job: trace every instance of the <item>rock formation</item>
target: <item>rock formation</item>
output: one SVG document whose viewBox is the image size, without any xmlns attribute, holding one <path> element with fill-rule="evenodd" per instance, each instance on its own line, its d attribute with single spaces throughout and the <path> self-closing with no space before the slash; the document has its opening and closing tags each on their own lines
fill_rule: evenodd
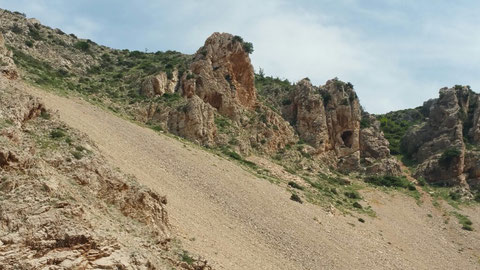
<svg viewBox="0 0 480 270">
<path fill-rule="evenodd" d="M 479 181 L 478 172 L 478 161 L 480 157 L 478 149 L 478 114 L 480 105 L 479 100 L 479 95 L 471 91 L 468 87 L 457 86 L 453 88 L 440 88 L 440 98 L 424 103 L 424 108 L 428 113 L 428 118 L 426 122 L 413 127 L 406 135 L 402 141 L 402 148 L 407 155 L 419 163 L 416 174 L 419 177 L 424 177 L 428 182 L 448 186 L 477 186 Z M 466 148 L 466 143 L 472 145 L 471 149 Z"/>
<path fill-rule="evenodd" d="M 0 74 L 4 76 L 11 80 L 17 79 L 19 75 L 18 74 L 15 64 L 12 58 L 13 56 L 12 52 L 10 51 L 6 48 L 4 38 L 2 34 L 0 32 Z"/>
<path fill-rule="evenodd" d="M 174 71 L 168 74 L 165 72 L 161 72 L 156 75 L 150 76 L 144 79 L 141 89 L 141 94 L 147 97 L 161 96 L 166 93 L 172 94 L 175 92 L 179 82 L 178 74 L 178 70 L 174 70 Z"/>
<path fill-rule="evenodd" d="M 183 96 L 190 97 L 194 95 L 198 96 L 204 101 L 214 107 L 221 114 L 229 117 L 234 120 L 238 120 L 240 113 L 243 109 L 253 109 L 256 104 L 256 92 L 254 84 L 254 74 L 248 53 L 244 50 L 243 43 L 239 38 L 227 33 L 214 33 L 206 40 L 205 45 L 198 50 L 191 65 L 188 73 L 183 75 L 181 91 Z"/>
<path fill-rule="evenodd" d="M 387 142 L 384 138 L 377 124 L 365 129 L 361 130 L 360 126 L 361 116 L 360 104 L 351 84 L 341 82 L 337 79 L 327 81 L 326 85 L 321 87 L 314 87 L 307 78 L 298 83 L 291 96 L 291 103 L 283 109 L 285 117 L 295 128 L 301 138 L 315 149 L 314 155 L 335 164 L 340 170 L 347 171 L 364 170 L 360 160 L 366 160 L 368 165 L 375 165 L 375 169 L 368 170 L 376 174 L 399 174 L 399 166 L 390 156 Z"/>
<path fill-rule="evenodd" d="M 209 145 L 213 143 L 217 132 L 214 120 L 214 110 L 212 106 L 204 102 L 197 96 L 192 96 L 186 105 L 179 107 L 175 110 L 170 112 L 168 119 L 168 127 L 169 131 L 199 144 Z"/>
</svg>

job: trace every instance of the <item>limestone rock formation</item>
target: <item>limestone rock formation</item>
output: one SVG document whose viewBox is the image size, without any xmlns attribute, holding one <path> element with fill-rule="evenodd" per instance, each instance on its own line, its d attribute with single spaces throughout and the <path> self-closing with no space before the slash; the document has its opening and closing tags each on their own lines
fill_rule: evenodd
<svg viewBox="0 0 480 270">
<path fill-rule="evenodd" d="M 9 79 L 13 80 L 18 78 L 18 72 L 14 62 L 12 58 L 13 55 L 12 52 L 7 49 L 5 45 L 5 41 L 3 36 L 0 32 L 0 72 L 1 74 Z"/>
<path fill-rule="evenodd" d="M 215 110 L 211 105 L 204 102 L 197 96 L 193 96 L 189 99 L 187 104 L 178 108 L 174 111 L 171 111 L 168 118 L 168 127 L 169 131 L 180 136 L 184 137 L 197 143 L 209 145 L 213 143 L 217 132 L 214 120 L 214 116 Z"/>
<path fill-rule="evenodd" d="M 160 72 L 159 74 L 147 77 L 144 80 L 141 87 L 141 94 L 147 97 L 161 96 L 166 93 L 172 94 L 175 92 L 179 82 L 179 77 L 178 70 L 174 70 L 174 71 L 168 74 L 165 72 Z"/>
<path fill-rule="evenodd" d="M 214 33 L 206 40 L 205 45 L 198 50 L 190 67 L 190 72 L 183 75 L 182 82 L 182 95 L 188 97 L 196 95 L 219 111 L 219 113 L 228 117 L 234 120 L 238 120 L 240 113 L 243 109 L 252 109 L 256 103 L 256 92 L 254 84 L 254 72 L 248 55 L 243 46 L 243 41 L 239 38 L 227 33 Z"/>
<path fill-rule="evenodd" d="M 400 166 L 396 159 L 390 155 L 389 144 L 388 140 L 384 136 L 380 128 L 380 124 L 373 115 L 363 112 L 362 118 L 370 125 L 360 130 L 360 151 L 363 165 L 366 166 L 366 170 L 367 174 L 384 174 L 395 175 L 401 172 Z"/>
<path fill-rule="evenodd" d="M 468 87 L 456 86 L 452 88 L 440 88 L 440 97 L 423 105 L 428 112 L 429 117 L 426 122 L 412 128 L 402 140 L 402 148 L 406 154 L 419 163 L 416 173 L 418 177 L 424 177 L 428 182 L 449 186 L 458 185 L 468 187 L 468 183 L 478 183 L 478 171 L 476 167 L 478 163 L 478 150 L 472 149 L 467 149 L 465 142 L 479 145 L 477 140 L 479 101 L 479 95 L 471 91 Z"/>
<path fill-rule="evenodd" d="M 307 78 L 297 83 L 296 87 L 291 96 L 291 104 L 283 109 L 285 118 L 293 125 L 301 138 L 315 149 L 315 155 L 328 159 L 337 165 L 339 169 L 346 171 L 362 170 L 363 166 L 360 165 L 361 158 L 366 159 L 369 166 L 375 164 L 375 173 L 399 174 L 399 167 L 395 160 L 391 159 L 388 147 L 388 143 L 379 129 L 378 123 L 365 130 L 360 130 L 361 113 L 360 104 L 351 84 L 342 82 L 337 79 L 327 81 L 326 85 L 318 88 L 313 86 Z M 388 162 L 383 165 L 383 161 Z"/>
</svg>

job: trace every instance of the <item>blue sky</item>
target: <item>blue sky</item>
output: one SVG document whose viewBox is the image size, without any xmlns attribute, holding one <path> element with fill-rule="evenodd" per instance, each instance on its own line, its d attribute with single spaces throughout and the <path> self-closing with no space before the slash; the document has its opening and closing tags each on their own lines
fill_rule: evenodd
<svg viewBox="0 0 480 270">
<path fill-rule="evenodd" d="M 0 0 L 0 7 L 23 12 L 45 24 L 113 48 L 154 51 L 170 49 L 193 54 L 213 31 L 228 32 L 242 36 L 253 43 L 255 51 L 252 55 L 252 63 L 256 69 L 263 68 L 266 74 L 295 81 L 308 77 L 317 85 L 324 84 L 326 80 L 336 77 L 353 83 L 364 107 L 370 112 L 379 113 L 421 105 L 423 101 L 437 96 L 439 88 L 458 84 L 471 85 L 474 91 L 480 92 L 480 0 L 445 1 L 441 0 L 301 0 L 294 1 L 274 0 L 257 1 L 199 0 L 139 0 L 135 1 L 109 0 L 60 1 L 56 0 Z"/>
</svg>

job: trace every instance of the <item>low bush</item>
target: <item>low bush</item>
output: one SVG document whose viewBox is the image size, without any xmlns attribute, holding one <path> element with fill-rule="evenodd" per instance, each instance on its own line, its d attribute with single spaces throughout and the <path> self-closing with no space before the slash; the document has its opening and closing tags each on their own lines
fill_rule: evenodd
<svg viewBox="0 0 480 270">
<path fill-rule="evenodd" d="M 359 209 L 363 209 L 362 205 L 360 203 L 356 202 L 355 201 L 352 205 L 353 207 Z"/>
<path fill-rule="evenodd" d="M 83 158 L 83 153 L 78 151 L 74 151 L 73 153 L 72 151 L 72 155 L 73 155 L 75 159 L 79 160 Z"/>
<path fill-rule="evenodd" d="M 54 139 L 62 138 L 63 137 L 66 135 L 64 131 L 60 129 L 55 129 L 50 132 L 50 137 Z"/>
<path fill-rule="evenodd" d="M 462 225 L 462 229 L 469 231 L 473 231 L 472 224 L 473 226 L 473 222 L 466 216 L 454 211 L 455 212 L 452 212 L 456 217 L 461 225 Z"/>
<path fill-rule="evenodd" d="M 295 194 L 292 194 L 290 198 L 291 200 L 299 203 L 302 204 L 303 202 L 300 197 L 299 195 L 298 197 L 298 195 L 294 193 Z"/>
<path fill-rule="evenodd" d="M 288 186 L 289 186 L 296 189 L 303 190 L 304 190 L 304 187 L 296 183 L 297 182 L 290 181 L 289 183 L 288 181 Z"/>
<path fill-rule="evenodd" d="M 356 191 L 348 191 L 343 194 L 348 198 L 353 199 L 361 199 L 361 198 L 360 194 Z"/>
<path fill-rule="evenodd" d="M 389 176 L 388 175 L 384 176 L 372 176 L 365 178 L 365 182 L 378 186 L 391 187 L 396 187 L 403 188 L 411 190 L 416 190 L 415 186 L 404 177 L 393 176 Z"/>
<path fill-rule="evenodd" d="M 75 48 L 85 52 L 89 51 L 90 47 L 90 44 L 88 42 L 84 41 L 79 41 L 74 44 L 74 46 Z"/>
</svg>

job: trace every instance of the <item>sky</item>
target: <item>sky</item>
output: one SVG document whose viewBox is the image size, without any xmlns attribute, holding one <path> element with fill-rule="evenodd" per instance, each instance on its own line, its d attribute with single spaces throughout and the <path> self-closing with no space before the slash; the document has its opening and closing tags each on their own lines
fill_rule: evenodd
<svg viewBox="0 0 480 270">
<path fill-rule="evenodd" d="M 364 108 L 371 113 L 384 113 L 389 111 L 420 106 L 426 100 L 437 97 L 439 88 L 458 84 L 470 85 L 475 92 L 480 92 L 480 0 L 298 0 L 294 1 L 276 0 L 244 0 L 240 1 L 220 0 L 138 0 L 134 1 L 114 0 L 14 0 L 0 0 L 0 8 L 26 13 L 29 18 L 36 18 L 44 24 L 113 48 L 147 51 L 151 52 L 172 50 L 193 54 L 213 32 L 227 32 L 242 36 L 245 40 L 253 43 L 252 63 L 257 71 L 262 68 L 266 74 L 295 82 L 308 76 L 315 85 L 322 85 L 328 80 L 335 77 L 353 84 Z"/>
</svg>

